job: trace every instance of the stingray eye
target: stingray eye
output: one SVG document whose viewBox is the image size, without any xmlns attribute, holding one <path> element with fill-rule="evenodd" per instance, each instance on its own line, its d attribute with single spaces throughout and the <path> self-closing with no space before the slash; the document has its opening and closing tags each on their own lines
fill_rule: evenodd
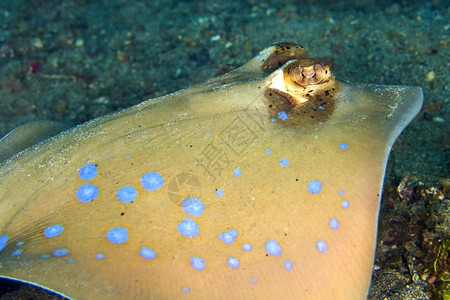
<svg viewBox="0 0 450 300">
<path fill-rule="evenodd" d="M 303 66 L 299 64 L 292 67 L 289 71 L 292 81 L 300 85 L 312 85 L 322 83 L 328 76 L 327 66 L 319 63 L 316 63 L 308 66 Z"/>
<path fill-rule="evenodd" d="M 292 105 L 298 105 L 313 100 L 312 102 L 316 101 L 321 101 L 326 98 L 331 97 L 330 91 L 335 91 L 336 87 L 336 83 L 328 65 L 318 60 L 310 58 L 303 58 L 290 61 L 281 68 L 268 77 L 267 86 L 271 92 L 273 92 L 287 100 Z"/>
</svg>

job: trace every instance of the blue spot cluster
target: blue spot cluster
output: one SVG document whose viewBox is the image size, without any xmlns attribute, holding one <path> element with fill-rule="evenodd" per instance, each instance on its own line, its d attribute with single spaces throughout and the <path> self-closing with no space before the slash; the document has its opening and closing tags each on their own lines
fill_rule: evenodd
<svg viewBox="0 0 450 300">
<path fill-rule="evenodd" d="M 98 196 L 99 190 L 95 185 L 88 184 L 84 184 L 78 188 L 76 192 L 76 196 L 80 202 L 85 203 L 89 202 L 93 200 Z"/>
<path fill-rule="evenodd" d="M 204 269 L 206 265 L 204 260 L 202 258 L 194 256 L 195 257 L 191 257 L 190 262 L 193 268 L 197 270 L 202 270 Z"/>
<path fill-rule="evenodd" d="M 117 191 L 116 196 L 118 199 L 124 203 L 128 203 L 132 202 L 136 199 L 137 195 L 137 189 L 132 186 L 127 185 L 125 186 L 124 186 Z"/>
<path fill-rule="evenodd" d="M 142 257 L 150 260 L 156 258 L 157 255 L 155 251 L 151 248 L 146 247 L 142 247 L 139 252 L 141 256 Z"/>
<path fill-rule="evenodd" d="M 278 112 L 278 116 L 277 114 L 278 119 L 283 120 L 287 120 L 289 118 L 287 113 L 283 111 Z"/>
<path fill-rule="evenodd" d="M 312 194 L 317 194 L 321 192 L 322 187 L 322 183 L 318 180 L 313 180 L 307 184 L 308 191 Z"/>
<path fill-rule="evenodd" d="M 284 167 L 289 165 L 289 163 L 290 163 L 288 159 L 284 158 L 283 157 L 280 161 L 280 165 Z"/>
<path fill-rule="evenodd" d="M 321 253 L 326 253 L 328 250 L 328 246 L 326 241 L 324 240 L 318 240 L 315 245 L 317 250 Z M 337 230 L 340 226 L 340 221 L 336 218 L 334 217 L 329 219 L 328 223 L 329 227 L 333 230 Z M 314 191 L 319 192 L 320 192 L 321 188 L 321 184 L 319 188 L 313 186 L 317 184 L 317 183 L 313 184 L 314 181 L 321 183 L 317 180 L 312 180 L 308 185 L 308 191 L 314 194 Z M 341 207 L 345 209 L 349 207 L 349 200 L 345 200 L 341 202 Z M 344 196 L 346 192 L 342 189 L 338 189 L 338 193 L 340 196 Z"/>
<path fill-rule="evenodd" d="M 82 184 L 77 190 L 75 194 L 79 201 L 83 203 L 89 202 L 95 199 L 99 195 L 99 190 L 97 186 L 90 184 Z M 97 166 L 93 163 L 86 163 L 78 172 L 80 178 L 85 181 L 94 179 L 98 172 Z"/>
<path fill-rule="evenodd" d="M 198 217 L 202 215 L 204 211 L 205 207 L 204 203 L 198 198 L 196 197 L 189 197 L 191 198 L 187 198 L 182 201 L 182 207 L 183 211 L 189 215 L 194 217 Z"/>
<path fill-rule="evenodd" d="M 234 257 L 228 257 L 227 262 L 227 263 L 231 268 L 236 269 L 239 267 L 239 259 L 238 259 Z"/>
<path fill-rule="evenodd" d="M 65 248 L 61 248 L 54 250 L 52 254 L 53 256 L 57 257 L 61 257 L 66 256 L 70 253 L 69 249 Z"/>
<path fill-rule="evenodd" d="M 45 229 L 43 233 L 45 237 L 49 238 L 53 238 L 61 234 L 64 230 L 64 229 L 63 225 L 59 224 L 57 224 L 55 225 L 49 226 L 49 227 Z"/>
<path fill-rule="evenodd" d="M 177 228 L 178 232 L 184 236 L 189 238 L 193 238 L 199 235 L 199 227 L 197 223 L 193 220 L 189 218 L 184 218 L 182 222 L 177 224 Z"/>
<path fill-rule="evenodd" d="M 205 205 L 202 200 L 196 197 L 191 197 L 183 200 L 181 206 L 184 212 L 191 217 L 199 217 L 203 215 L 205 210 Z M 157 172 L 150 172 L 143 175 L 140 179 L 142 185 L 146 190 L 151 191 L 157 190 L 164 186 L 165 182 L 161 174 Z M 177 229 L 180 234 L 189 238 L 193 238 L 199 235 L 199 227 L 196 221 L 190 218 L 183 218 L 182 222 L 177 224 Z M 129 239 L 127 228 L 117 227 L 109 230 L 106 234 L 106 238 L 112 243 L 117 244 L 123 244 Z M 91 201 L 97 197 L 99 191 L 96 186 L 88 184 L 84 184 L 77 191 L 77 199 L 82 202 L 87 202 Z M 124 185 L 117 191 L 116 196 L 119 200 L 125 203 L 129 203 L 133 201 L 137 198 L 137 191 L 135 187 L 128 185 Z M 88 163 L 79 170 L 79 175 L 82 180 L 91 180 L 97 175 L 98 171 L 97 167 L 92 163 Z M 278 242 L 274 240 L 268 240 L 264 245 L 265 250 L 269 255 L 277 257 L 282 255 L 282 248 Z M 239 232 L 235 229 L 231 229 L 227 231 L 219 233 L 220 240 L 226 244 L 234 244 Z M 44 229 L 44 236 L 51 238 L 58 236 L 65 230 L 63 224 L 57 224 Z M 193 268 L 200 271 L 206 269 L 206 263 L 203 258 L 196 256 L 192 256 L 189 261 Z M 307 183 L 308 192 L 312 194 L 317 194 L 321 192 L 322 188 L 322 182 L 316 179 Z M 150 260 L 154 259 L 158 256 L 152 248 L 142 247 L 139 251 L 141 257 Z M 329 248 L 325 240 L 318 240 L 315 245 L 317 250 L 322 253 L 326 253 Z M 227 258 L 227 263 L 231 268 L 235 269 L 239 268 L 240 260 L 236 257 L 231 256 Z M 338 218 L 332 218 L 327 222 L 331 229 L 336 230 L 340 227 Z M 54 250 L 53 256 L 66 256 L 71 252 L 65 248 Z M 0 236 L 0 251 L 6 247 L 6 243 L 8 239 L 7 234 Z M 290 272 L 293 268 L 293 262 L 289 260 L 284 260 L 284 268 Z M 253 247 L 248 243 L 243 243 L 241 248 L 245 251 L 252 251 Z M 284 111 L 277 114 L 279 119 L 284 120 L 288 119 L 288 115 Z M 290 164 L 289 159 L 283 158 L 279 162 L 281 166 L 285 167 Z M 225 194 L 223 188 L 218 188 L 216 191 L 216 197 L 221 197 Z M 242 175 L 242 171 L 238 168 L 233 170 L 234 176 L 238 177 Z M 94 256 L 99 260 L 105 259 L 105 254 L 99 253 Z M 186 286 L 182 287 L 183 293 L 190 293 L 190 288 Z M 13 252 L 11 255 L 20 255 L 24 250 L 20 249 Z M 348 149 L 348 144 L 340 144 L 339 149 Z M 348 207 L 349 203 L 346 199 L 341 205 L 344 208 Z M 346 193 L 340 188 L 338 193 L 342 196 Z M 258 279 L 252 278 L 251 280 L 252 284 L 256 284 Z M 266 153 L 271 155 L 271 150 L 267 148 Z M 67 263 L 75 262 L 70 257 Z"/>
<path fill-rule="evenodd" d="M 164 179 L 160 173 L 156 172 L 151 172 L 144 174 L 141 178 L 141 183 L 144 188 L 149 191 L 152 191 L 160 189 L 164 184 Z"/>
<path fill-rule="evenodd" d="M 195 197 L 190 197 L 182 200 L 182 208 L 185 213 L 191 216 L 196 217 L 201 216 L 204 212 L 205 206 L 203 202 L 199 198 Z M 177 228 L 178 232 L 182 235 L 189 238 L 193 238 L 199 235 L 200 232 L 198 224 L 193 219 L 189 218 L 183 218 L 182 222 L 178 223 Z"/>
<path fill-rule="evenodd" d="M 265 244 L 265 250 L 266 250 L 268 254 L 275 256 L 280 256 L 282 252 L 282 249 L 278 242 L 274 240 L 268 240 Z"/>
<path fill-rule="evenodd" d="M 106 234 L 106 238 L 112 243 L 117 244 L 121 244 L 125 243 L 128 239 L 129 236 L 126 228 L 118 227 L 116 228 L 110 229 Z"/>
<path fill-rule="evenodd" d="M 219 233 L 219 237 L 224 243 L 229 244 L 233 244 L 238 235 L 238 231 L 235 229 L 230 229 L 229 231 L 225 232 Z"/>
<path fill-rule="evenodd" d="M 79 171 L 79 175 L 82 180 L 90 180 L 94 178 L 97 175 L 98 171 L 97 167 L 95 164 L 91 163 L 86 163 Z"/>
</svg>

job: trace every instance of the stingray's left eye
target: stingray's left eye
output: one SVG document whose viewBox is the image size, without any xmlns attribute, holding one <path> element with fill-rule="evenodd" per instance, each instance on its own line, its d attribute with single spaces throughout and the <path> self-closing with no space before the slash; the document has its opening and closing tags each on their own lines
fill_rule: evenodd
<svg viewBox="0 0 450 300">
<path fill-rule="evenodd" d="M 327 79 L 328 75 L 328 69 L 326 65 L 320 63 L 316 63 L 310 65 L 304 66 L 297 64 L 291 67 L 288 71 L 292 81 L 300 85 L 310 85 L 317 84 L 321 83 Z"/>
</svg>

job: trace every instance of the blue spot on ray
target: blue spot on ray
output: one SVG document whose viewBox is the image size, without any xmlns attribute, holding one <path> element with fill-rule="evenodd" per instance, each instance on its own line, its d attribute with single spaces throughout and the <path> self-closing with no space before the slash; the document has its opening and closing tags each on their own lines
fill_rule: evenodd
<svg viewBox="0 0 450 300">
<path fill-rule="evenodd" d="M 243 246 L 243 250 L 248 252 L 252 250 L 253 248 L 250 244 L 246 243 L 244 243 Z"/>
<path fill-rule="evenodd" d="M 320 240 L 316 242 L 316 247 L 318 251 L 322 253 L 326 253 L 328 249 L 327 247 L 327 243 L 324 241 L 322 240 Z"/>
<path fill-rule="evenodd" d="M 182 289 L 183 293 L 187 294 L 190 293 L 190 288 L 188 287 L 183 287 Z"/>
<path fill-rule="evenodd" d="M 217 188 L 216 194 L 218 197 L 222 197 L 224 194 L 224 190 L 220 188 L 218 190 Z"/>
<path fill-rule="evenodd" d="M 288 166 L 290 162 L 289 161 L 288 159 L 284 158 L 280 160 L 280 165 L 286 167 L 284 166 Z"/>
<path fill-rule="evenodd" d="M 339 144 L 339 148 L 343 150 L 345 150 L 349 148 L 349 145 L 344 143 L 340 143 L 342 144 Z"/>
<path fill-rule="evenodd" d="M 257 278 L 252 278 L 251 281 L 252 284 L 257 284 Z"/>
<path fill-rule="evenodd" d="M 59 248 L 61 249 L 56 249 L 52 254 L 53 256 L 58 257 L 62 257 L 68 255 L 70 253 L 69 249 L 65 248 Z"/>
<path fill-rule="evenodd" d="M 10 256 L 13 257 L 19 256 L 21 253 L 22 255 L 23 249 L 19 249 L 14 251 L 13 251 Z"/>
<path fill-rule="evenodd" d="M 227 263 L 231 268 L 236 269 L 239 267 L 239 259 L 238 259 L 234 257 L 228 257 L 227 262 Z"/>
<path fill-rule="evenodd" d="M 95 257 L 99 260 L 101 260 L 105 259 L 105 255 L 102 253 L 97 253 Z"/>
<path fill-rule="evenodd" d="M 242 175 L 242 171 L 238 168 L 236 168 L 233 172 L 233 174 L 237 177 L 241 176 Z"/>
<path fill-rule="evenodd" d="M 198 235 L 199 233 L 199 227 L 197 223 L 193 220 L 189 218 L 184 218 L 182 222 L 180 223 L 178 223 L 177 228 L 178 232 L 184 236 L 189 237 L 187 238 L 192 238 Z"/>
<path fill-rule="evenodd" d="M 66 263 L 73 264 L 75 263 L 75 260 L 72 258 L 68 258 L 66 261 L 68 262 Z"/>
<path fill-rule="evenodd" d="M 267 154 L 271 154 L 271 149 L 267 148 L 266 151 Z"/>
<path fill-rule="evenodd" d="M 285 268 L 287 271 L 291 271 L 293 267 L 293 265 L 291 261 L 287 260 L 286 260 L 284 264 Z"/>
<path fill-rule="evenodd" d="M 50 257 L 50 255 L 48 254 L 44 254 L 39 257 L 42 259 L 46 259 Z"/>
<path fill-rule="evenodd" d="M 157 256 L 155 251 L 151 248 L 146 247 L 142 247 L 140 250 L 140 254 L 143 258 L 148 259 L 153 259 Z"/>
<path fill-rule="evenodd" d="M 339 191 L 338 192 L 340 196 L 344 196 L 345 195 L 345 191 L 343 189 L 339 189 Z"/>
<path fill-rule="evenodd" d="M 80 186 L 76 192 L 76 196 L 80 202 L 85 203 L 89 202 L 95 199 L 98 195 L 99 191 L 98 187 L 95 186 L 90 184 L 85 184 L 81 186 Z"/>
<path fill-rule="evenodd" d="M 229 231 L 220 233 L 219 236 L 219 237 L 224 243 L 229 244 L 233 244 L 235 239 L 236 239 L 238 235 L 238 231 L 235 229 L 230 229 Z"/>
<path fill-rule="evenodd" d="M 112 243 L 117 244 L 121 244 L 125 243 L 128 239 L 129 236 L 128 233 L 127 229 L 121 227 L 117 227 L 117 228 L 110 229 L 106 234 L 106 238 Z"/>
<path fill-rule="evenodd" d="M 86 163 L 79 171 L 79 175 L 82 180 L 90 180 L 94 178 L 97 175 L 98 171 L 97 167 L 95 164 L 91 163 Z"/>
<path fill-rule="evenodd" d="M 1 251 L 6 247 L 7 243 L 7 242 L 9 238 L 8 234 L 2 234 L 0 237 L 0 251 Z"/>
<path fill-rule="evenodd" d="M 333 229 L 335 230 L 339 228 L 339 221 L 335 218 L 333 218 L 329 220 L 329 226 Z"/>
<path fill-rule="evenodd" d="M 43 233 L 45 237 L 49 238 L 53 238 L 61 234 L 64 230 L 64 229 L 63 225 L 59 224 L 57 224 L 55 225 L 49 226 L 49 227 L 45 229 Z"/>
<path fill-rule="evenodd" d="M 316 194 L 320 193 L 320 192 L 322 188 L 322 183 L 318 180 L 313 180 L 307 184 L 308 191 L 312 194 Z"/>
<path fill-rule="evenodd" d="M 184 199 L 182 202 L 182 208 L 188 215 L 196 217 L 200 216 L 203 214 L 205 206 L 201 200 L 196 197 L 189 197 L 191 198 Z"/>
<path fill-rule="evenodd" d="M 146 190 L 151 191 L 159 189 L 164 185 L 164 179 L 160 173 L 156 172 L 150 172 L 145 174 L 141 177 L 141 181 L 142 185 Z"/>
<path fill-rule="evenodd" d="M 116 196 L 118 199 L 124 203 L 129 203 L 135 200 L 137 196 L 137 193 L 136 188 L 127 185 L 125 186 L 124 186 L 117 191 Z"/>
<path fill-rule="evenodd" d="M 191 257 L 190 262 L 193 268 L 197 270 L 202 270 L 204 269 L 206 265 L 204 260 L 202 258 L 194 256 L 195 257 Z"/>
<path fill-rule="evenodd" d="M 341 204 L 341 207 L 344 208 L 348 208 L 349 206 L 349 201 L 348 200 L 344 200 Z"/>
<path fill-rule="evenodd" d="M 279 111 L 277 115 L 278 119 L 283 120 L 287 120 L 289 118 L 287 113 L 283 111 Z"/>
<path fill-rule="evenodd" d="M 281 246 L 279 245 L 277 241 L 273 240 L 268 240 L 265 244 L 265 250 L 266 250 L 268 254 L 275 256 L 280 256 L 282 252 Z"/>
<path fill-rule="evenodd" d="M 24 243 L 25 242 L 21 241 L 16 243 L 16 247 L 19 247 L 23 245 Z"/>
</svg>

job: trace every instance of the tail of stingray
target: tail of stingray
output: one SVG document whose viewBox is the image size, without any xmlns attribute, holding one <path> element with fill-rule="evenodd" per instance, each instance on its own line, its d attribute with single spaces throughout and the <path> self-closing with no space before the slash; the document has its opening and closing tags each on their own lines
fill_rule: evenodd
<svg viewBox="0 0 450 300">
<path fill-rule="evenodd" d="M 422 103 L 422 90 L 416 87 L 346 83 L 335 79 L 329 67 L 319 60 L 311 59 L 303 48 L 293 44 L 283 43 L 269 47 L 240 69 L 195 87 L 140 104 L 124 111 L 83 124 L 25 150 L 0 166 L 0 276 L 38 285 L 74 299 L 350 299 L 365 299 L 369 287 L 374 255 L 379 204 L 387 158 L 395 139 L 418 112 Z"/>
</svg>

